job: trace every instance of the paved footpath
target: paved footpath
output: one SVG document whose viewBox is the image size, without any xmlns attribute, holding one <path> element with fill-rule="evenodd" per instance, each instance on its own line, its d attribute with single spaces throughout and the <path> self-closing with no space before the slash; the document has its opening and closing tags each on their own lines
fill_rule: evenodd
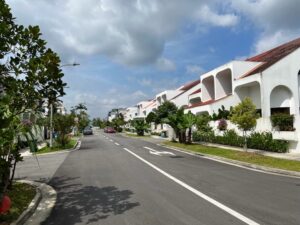
<svg viewBox="0 0 300 225">
<path fill-rule="evenodd" d="M 247 224 L 294 225 L 300 225 L 300 179 L 257 172 L 170 150 L 142 140 L 129 138 L 114 134 L 98 133 L 84 138 L 80 150 L 69 153 L 49 183 L 58 191 L 57 203 L 49 219 L 45 221 L 44 225 L 65 224 L 98 224 L 159 225 L 167 224 L 178 225 L 196 225 L 200 224 L 217 225 Z"/>
</svg>

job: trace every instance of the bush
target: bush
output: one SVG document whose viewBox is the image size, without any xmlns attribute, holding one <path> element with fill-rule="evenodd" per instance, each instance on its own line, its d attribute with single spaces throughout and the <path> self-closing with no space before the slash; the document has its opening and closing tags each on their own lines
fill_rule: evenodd
<svg viewBox="0 0 300 225">
<path fill-rule="evenodd" d="M 228 125 L 227 126 L 227 121 L 224 119 L 220 119 L 218 122 L 218 127 L 217 128 L 221 131 L 225 131 L 226 130 Z"/>
<path fill-rule="evenodd" d="M 118 127 L 117 129 L 117 133 L 118 131 L 119 133 L 123 131 L 123 128 L 122 127 Z"/>
<path fill-rule="evenodd" d="M 282 114 L 275 114 L 271 116 L 271 120 L 273 128 L 274 127 L 278 127 L 280 131 L 293 131 L 296 129 L 293 126 L 294 119 L 294 115 L 286 114 L 280 113 Z"/>
<path fill-rule="evenodd" d="M 258 149 L 267 151 L 283 153 L 288 151 L 288 145 L 289 145 L 288 141 L 280 140 L 274 140 L 271 132 L 264 132 L 262 133 L 254 132 L 248 137 L 247 138 L 247 144 L 249 148 Z M 220 144 L 241 147 L 243 147 L 244 143 L 244 138 L 240 136 L 233 130 L 229 130 L 225 131 L 223 136 L 218 136 L 216 135 L 212 132 L 205 132 L 197 131 L 193 133 L 193 139 L 194 141 L 203 142 L 215 143 Z"/>
<path fill-rule="evenodd" d="M 162 134 L 158 132 L 151 132 L 151 135 L 158 136 L 160 136 Z"/>
</svg>

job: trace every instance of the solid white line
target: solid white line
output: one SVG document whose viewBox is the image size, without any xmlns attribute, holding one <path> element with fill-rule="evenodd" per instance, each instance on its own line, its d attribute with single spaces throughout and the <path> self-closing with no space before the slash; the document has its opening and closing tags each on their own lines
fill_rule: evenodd
<svg viewBox="0 0 300 225">
<path fill-rule="evenodd" d="M 115 145 L 119 146 L 120 144 L 116 142 L 115 141 Z"/>
<path fill-rule="evenodd" d="M 164 171 L 153 164 L 144 159 L 133 152 L 126 148 L 123 149 L 127 151 L 127 152 L 131 154 L 143 162 L 159 172 L 183 187 L 192 192 L 198 196 L 209 202 L 214 205 L 228 213 L 247 224 L 252 225 L 259 225 L 258 223 L 250 219 L 234 210 L 217 201 L 201 192 L 190 186 Z"/>
</svg>

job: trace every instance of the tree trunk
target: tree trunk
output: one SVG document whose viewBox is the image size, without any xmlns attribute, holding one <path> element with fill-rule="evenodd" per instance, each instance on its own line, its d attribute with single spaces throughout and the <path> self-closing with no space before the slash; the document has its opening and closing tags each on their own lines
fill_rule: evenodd
<svg viewBox="0 0 300 225">
<path fill-rule="evenodd" d="M 188 128 L 188 143 L 191 144 L 192 140 L 192 128 L 190 128 L 192 127 Z"/>
<path fill-rule="evenodd" d="M 244 148 L 243 146 L 244 151 L 248 152 L 247 151 L 247 142 L 246 131 L 243 131 L 244 141 Z"/>
<path fill-rule="evenodd" d="M 12 188 L 13 178 L 14 180 L 15 171 L 17 163 L 17 162 L 16 158 L 13 165 L 12 173 L 8 186 L 9 190 L 10 189 Z"/>
</svg>

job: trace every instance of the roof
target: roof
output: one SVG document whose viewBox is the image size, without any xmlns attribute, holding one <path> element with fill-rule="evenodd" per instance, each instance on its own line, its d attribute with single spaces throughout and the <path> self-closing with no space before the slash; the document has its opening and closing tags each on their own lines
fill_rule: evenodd
<svg viewBox="0 0 300 225">
<path fill-rule="evenodd" d="M 211 104 L 217 102 L 226 98 L 232 95 L 231 93 L 230 95 L 228 95 L 216 100 L 212 99 L 204 102 L 200 102 L 193 104 L 186 109 L 188 109 L 197 107 Z"/>
<path fill-rule="evenodd" d="M 286 56 L 290 54 L 294 51 L 300 47 L 300 38 L 294 40 L 279 46 L 267 51 L 252 57 L 251 57 L 245 60 L 247 61 L 256 62 L 262 62 L 262 63 L 242 76 L 242 77 L 246 77 L 263 71 L 265 70 Z"/>
<path fill-rule="evenodd" d="M 197 85 L 200 84 L 200 79 L 197 79 L 199 80 L 193 81 L 191 82 L 186 84 L 179 89 L 179 90 L 183 91 L 171 99 L 172 100 L 178 97 L 186 92 Z"/>
<path fill-rule="evenodd" d="M 199 79 L 195 81 L 192 81 L 192 82 L 185 84 L 182 88 L 181 86 L 180 90 L 186 91 L 190 89 L 200 83 L 200 79 Z"/>
<path fill-rule="evenodd" d="M 190 94 L 191 95 L 193 95 L 201 92 L 201 89 L 199 89 Z"/>
</svg>

